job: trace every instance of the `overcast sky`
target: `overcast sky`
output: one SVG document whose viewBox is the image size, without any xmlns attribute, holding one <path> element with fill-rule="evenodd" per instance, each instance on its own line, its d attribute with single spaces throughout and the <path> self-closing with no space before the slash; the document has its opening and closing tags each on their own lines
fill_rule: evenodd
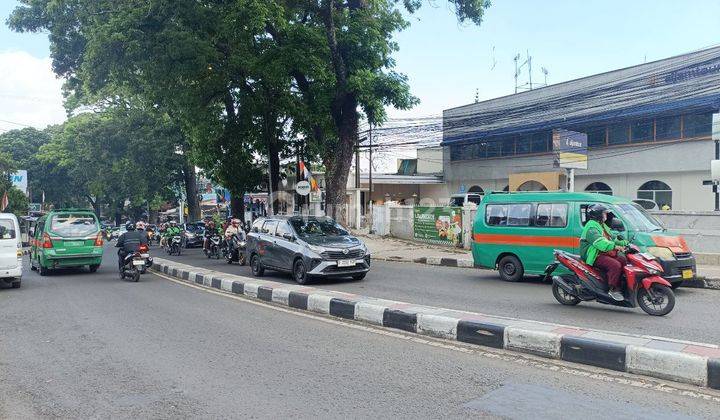
<svg viewBox="0 0 720 420">
<path fill-rule="evenodd" d="M 720 43 L 720 0 L 631 0 L 538 1 L 524 0 L 494 0 L 481 28 L 470 25 L 459 25 L 444 0 L 424 1 L 422 11 L 411 17 L 412 27 L 396 36 L 401 50 L 396 54 L 397 70 L 408 75 L 412 91 L 422 102 L 412 111 L 391 111 L 391 117 L 399 118 L 438 115 L 445 109 L 473 102 L 477 88 L 481 100 L 509 94 L 514 90 L 514 56 L 520 52 L 524 58 L 527 50 L 533 58 L 533 82 L 543 82 L 542 66 L 548 70 L 548 83 L 555 83 L 684 53 Z M 45 35 L 15 34 L 2 24 L 0 34 L 0 131 L 19 127 L 23 124 L 39 127 L 63 121 L 65 117 L 60 89 L 62 83 L 54 77 L 50 69 L 49 44 Z M 15 5 L 16 0 L 0 0 L 0 15 L 4 20 Z M 520 76 L 521 83 L 527 82 L 527 71 Z"/>
</svg>

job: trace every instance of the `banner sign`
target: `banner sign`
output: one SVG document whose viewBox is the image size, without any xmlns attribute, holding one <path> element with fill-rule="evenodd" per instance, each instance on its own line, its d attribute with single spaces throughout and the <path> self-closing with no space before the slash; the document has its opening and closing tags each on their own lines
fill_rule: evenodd
<svg viewBox="0 0 720 420">
<path fill-rule="evenodd" d="M 587 169 L 588 165 L 587 147 L 588 145 L 587 134 L 578 132 L 561 129 L 555 129 L 553 132 L 553 149 L 556 155 L 558 166 L 562 168 Z"/>
<path fill-rule="evenodd" d="M 455 245 L 462 242 L 462 208 L 458 207 L 414 207 L 413 211 L 414 225 L 414 238 L 418 240 L 434 243 L 448 245 Z"/>
<path fill-rule="evenodd" d="M 20 170 L 15 173 L 11 174 L 10 178 L 13 186 L 20 190 L 26 195 L 28 194 L 28 185 L 27 170 Z"/>
</svg>

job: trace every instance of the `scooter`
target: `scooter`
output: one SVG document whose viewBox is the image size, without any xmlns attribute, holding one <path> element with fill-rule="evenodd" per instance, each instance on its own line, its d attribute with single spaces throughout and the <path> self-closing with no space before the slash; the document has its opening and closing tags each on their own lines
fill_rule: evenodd
<svg viewBox="0 0 720 420">
<path fill-rule="evenodd" d="M 167 253 L 170 255 L 175 255 L 180 256 L 181 252 L 182 245 L 182 240 L 181 236 L 177 235 L 168 239 L 167 249 Z"/>
<path fill-rule="evenodd" d="M 208 249 L 204 250 L 207 257 L 212 258 L 220 259 L 221 255 L 220 253 L 221 241 L 221 237 L 216 234 L 209 237 L 208 242 L 209 240 Z"/>
<path fill-rule="evenodd" d="M 147 269 L 153 265 L 153 260 L 149 253 L 149 245 L 141 244 L 138 251 L 141 257 L 145 263 L 144 265 L 138 267 L 140 271 L 140 274 L 145 274 Z"/>
<path fill-rule="evenodd" d="M 225 257 L 228 264 L 232 264 L 233 262 L 237 262 L 243 267 L 246 263 L 246 242 L 244 237 L 239 234 L 234 234 L 229 240 L 228 248 Z"/>
<path fill-rule="evenodd" d="M 608 293 L 609 287 L 605 278 L 598 270 L 582 261 L 581 257 L 561 250 L 554 250 L 555 261 L 546 267 L 545 274 L 547 280 L 552 280 L 552 294 L 560 304 L 571 306 L 577 305 L 582 301 L 590 301 L 594 300 L 600 303 L 630 308 L 640 307 L 647 314 L 655 316 L 664 316 L 673 310 L 675 303 L 675 296 L 668 281 L 660 276 L 663 269 L 654 256 L 646 253 L 641 253 L 638 247 L 630 244 L 625 250 L 628 263 L 623 269 L 623 277 L 625 281 L 623 292 L 624 299 L 620 301 L 613 299 Z M 569 274 L 551 275 L 560 264 L 572 272 Z"/>
<path fill-rule="evenodd" d="M 140 278 L 141 273 L 145 268 L 145 262 L 140 251 L 129 253 L 124 259 L 124 263 L 122 268 L 120 271 L 120 279 L 123 280 L 127 278 L 134 282 L 138 282 Z"/>
</svg>

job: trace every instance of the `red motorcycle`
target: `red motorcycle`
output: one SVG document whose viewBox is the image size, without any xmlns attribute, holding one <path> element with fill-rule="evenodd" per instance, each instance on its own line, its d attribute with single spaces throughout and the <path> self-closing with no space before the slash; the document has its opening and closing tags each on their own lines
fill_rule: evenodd
<svg viewBox="0 0 720 420">
<path fill-rule="evenodd" d="M 623 271 L 624 286 L 622 291 L 624 299 L 620 301 L 613 299 L 608 293 L 609 287 L 603 273 L 582 261 L 581 257 L 561 250 L 555 250 L 554 254 L 556 261 L 549 265 L 545 270 L 546 279 L 552 279 L 552 292 L 557 301 L 564 305 L 576 305 L 582 301 L 590 301 L 595 300 L 600 303 L 631 308 L 639 306 L 647 314 L 655 316 L 663 316 L 671 312 L 675 304 L 675 297 L 669 282 L 660 276 L 663 271 L 662 267 L 652 255 L 640 252 L 639 248 L 634 245 L 629 245 L 625 250 L 628 262 Z M 551 275 L 561 263 L 572 274 Z"/>
</svg>

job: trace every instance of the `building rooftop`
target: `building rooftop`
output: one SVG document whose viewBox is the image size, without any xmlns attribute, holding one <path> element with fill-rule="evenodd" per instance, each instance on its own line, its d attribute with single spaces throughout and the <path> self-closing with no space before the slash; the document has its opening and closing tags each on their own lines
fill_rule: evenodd
<svg viewBox="0 0 720 420">
<path fill-rule="evenodd" d="M 669 58 L 612 71 L 446 110 L 443 113 L 443 145 L 474 140 L 485 137 L 524 133 L 555 128 L 573 128 L 577 126 L 632 118 L 652 114 L 671 114 L 680 110 L 715 111 L 720 108 L 720 45 Z"/>
</svg>

